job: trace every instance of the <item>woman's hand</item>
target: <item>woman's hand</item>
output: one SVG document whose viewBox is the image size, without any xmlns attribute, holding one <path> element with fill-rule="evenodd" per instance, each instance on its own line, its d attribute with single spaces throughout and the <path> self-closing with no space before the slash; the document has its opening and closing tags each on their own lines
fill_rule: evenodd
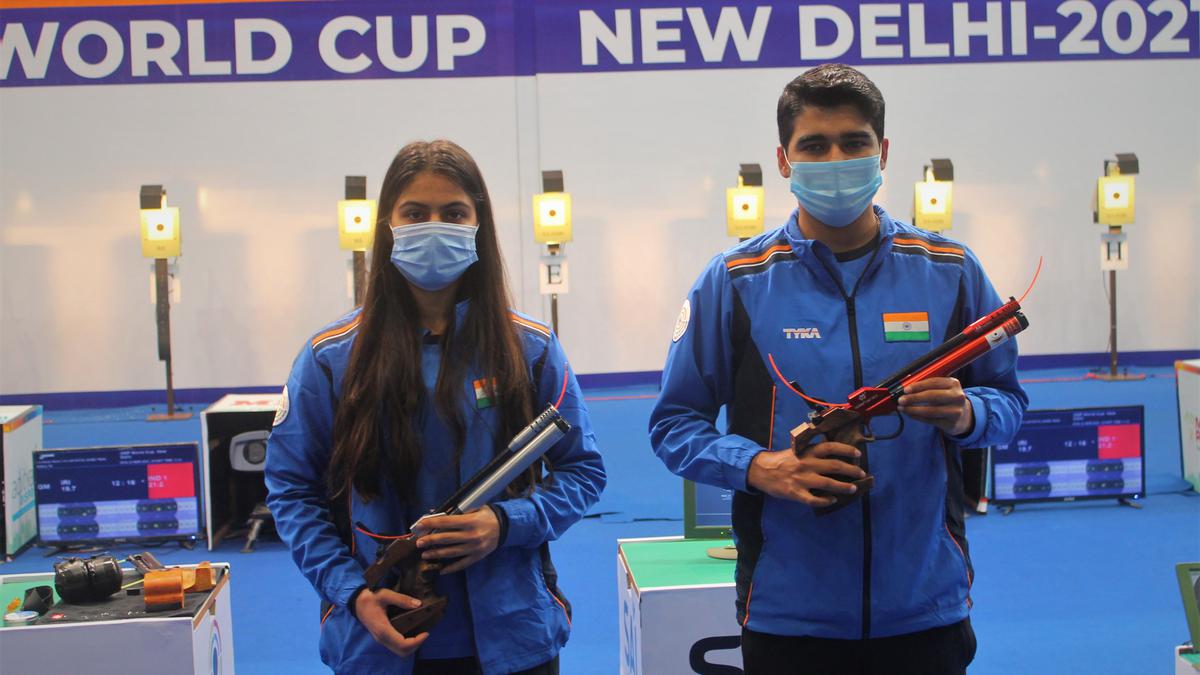
<svg viewBox="0 0 1200 675">
<path fill-rule="evenodd" d="M 443 560 L 458 558 L 440 570 L 442 575 L 460 571 L 480 560 L 497 548 L 499 541 L 499 523 L 495 514 L 490 507 L 485 506 L 469 513 L 456 516 L 432 516 L 421 519 L 413 529 L 418 538 L 416 545 L 422 552 L 422 558 L 426 560 Z"/>
<path fill-rule="evenodd" d="M 428 637 L 427 632 L 409 638 L 396 631 L 390 622 L 387 613 L 387 607 L 393 606 L 408 610 L 418 608 L 422 602 L 414 598 L 386 589 L 373 590 L 366 588 L 357 594 L 354 604 L 355 615 L 376 641 L 401 657 L 407 657 L 414 653 Z"/>
</svg>

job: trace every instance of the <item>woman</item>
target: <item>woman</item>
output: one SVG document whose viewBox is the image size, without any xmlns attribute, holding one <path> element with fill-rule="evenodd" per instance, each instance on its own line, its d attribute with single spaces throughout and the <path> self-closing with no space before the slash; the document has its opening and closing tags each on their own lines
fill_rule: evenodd
<svg viewBox="0 0 1200 675">
<path fill-rule="evenodd" d="M 547 547 L 595 503 L 606 479 L 580 390 L 558 342 L 545 326 L 511 311 L 489 196 L 476 163 L 461 147 L 445 141 L 414 142 L 399 150 L 382 184 L 369 284 L 363 305 L 319 332 L 299 353 L 286 387 L 269 444 L 266 474 L 271 512 L 299 567 L 323 599 L 320 650 L 323 661 L 339 673 L 558 673 L 558 655 L 570 629 L 569 606 L 558 590 Z M 386 588 L 367 589 L 362 577 L 380 545 L 396 537 L 454 492 L 548 404 L 554 402 L 573 430 L 546 453 L 549 475 L 534 467 L 494 503 L 467 514 L 426 519 L 416 533 L 423 557 L 444 564 L 435 591 L 449 600 L 444 616 L 427 634 L 401 635 L 388 623 L 387 608 L 413 609 L 420 602 Z"/>
</svg>

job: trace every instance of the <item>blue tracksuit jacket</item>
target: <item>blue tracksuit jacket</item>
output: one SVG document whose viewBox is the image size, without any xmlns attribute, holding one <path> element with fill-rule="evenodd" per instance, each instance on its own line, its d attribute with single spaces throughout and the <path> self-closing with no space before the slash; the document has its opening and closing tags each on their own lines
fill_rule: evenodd
<svg viewBox="0 0 1200 675">
<path fill-rule="evenodd" d="M 365 504 L 355 492 L 348 506 L 328 503 L 325 477 L 330 455 L 333 420 L 351 348 L 357 335 L 358 309 L 318 333 L 301 351 L 294 364 L 268 446 L 266 472 L 270 507 L 283 540 L 290 546 L 296 564 L 324 602 L 320 647 L 321 659 L 338 673 L 410 673 L 413 659 L 400 659 L 374 640 L 345 606 L 363 582 L 363 571 L 375 558 L 377 546 L 371 537 L 350 526 L 353 521 L 376 535 L 403 535 L 417 518 L 450 495 L 431 494 L 424 476 L 430 464 L 453 467 L 453 462 L 436 454 L 450 455 L 453 446 L 441 425 L 423 425 L 423 450 L 426 455 L 415 503 L 402 503 L 387 480 L 381 481 L 382 495 Z M 598 498 L 606 479 L 582 394 L 556 337 L 544 325 L 514 313 L 534 389 L 534 412 L 563 398 L 558 408 L 573 429 L 546 454 L 555 471 L 553 482 L 539 488 L 529 497 L 494 502 L 502 513 L 502 540 L 496 550 L 464 571 L 476 652 L 485 673 L 507 673 L 530 668 L 553 659 L 569 637 L 570 619 L 565 598 L 559 593 L 547 545 L 579 519 Z M 493 430 L 499 428 L 498 407 L 480 407 L 473 383 L 486 377 L 472 368 L 465 382 L 467 437 L 457 481 L 464 481 L 489 462 L 497 445 Z M 462 325 L 468 302 L 456 305 L 457 325 Z"/>
<path fill-rule="evenodd" d="M 670 470 L 690 480 L 734 489 L 733 521 L 739 556 L 736 572 L 738 622 L 752 630 L 771 634 L 846 639 L 892 636 L 950 624 L 967 617 L 972 571 L 960 512 L 961 466 L 957 449 L 1008 442 L 1019 426 L 1028 398 L 1016 380 L 1016 345 L 1012 339 L 957 374 L 974 409 L 975 426 L 966 438 L 950 439 L 934 426 L 908 419 L 899 438 L 871 443 L 867 469 L 877 481 L 865 498 L 820 519 L 809 506 L 764 495 L 746 486 L 748 465 L 759 451 L 790 449 L 790 430 L 807 419 L 809 405 L 786 386 L 768 360 L 771 356 L 785 380 L 798 382 L 808 396 L 836 403 L 861 386 L 876 384 L 1002 303 L 973 254 L 960 244 L 896 221 L 879 207 L 880 241 L 855 288 L 844 287 L 833 252 L 822 243 L 802 238 L 794 214 L 784 226 L 747 241 L 714 258 L 692 288 L 676 326 L 650 428 L 653 449 Z M 885 337 L 884 314 L 927 314 L 927 336 L 915 331 Z M 727 406 L 728 429 L 720 432 L 714 424 L 721 406 Z"/>
</svg>

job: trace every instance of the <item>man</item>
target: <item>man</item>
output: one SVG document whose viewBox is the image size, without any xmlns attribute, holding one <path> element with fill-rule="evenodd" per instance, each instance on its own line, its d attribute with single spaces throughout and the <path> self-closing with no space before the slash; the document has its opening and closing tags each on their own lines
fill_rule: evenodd
<svg viewBox="0 0 1200 675">
<path fill-rule="evenodd" d="M 853 67 L 829 64 L 809 70 L 787 85 L 778 103 L 778 167 L 799 201 L 787 224 L 714 257 L 693 287 L 677 322 L 650 428 L 652 447 L 669 469 L 688 479 L 735 490 L 732 519 L 738 551 L 736 611 L 743 630 L 743 658 L 747 673 L 911 673 L 923 675 L 962 674 L 974 655 L 975 641 L 968 617 L 972 571 L 962 522 L 960 449 L 1008 442 L 1017 429 L 1028 401 L 1015 376 L 1016 346 L 1011 340 L 953 376 L 910 384 L 898 404 L 905 423 L 898 438 L 870 443 L 868 458 L 851 445 L 816 441 L 798 456 L 791 451 L 789 430 L 807 420 L 810 408 L 792 383 L 814 399 L 836 403 L 861 386 L 876 384 L 1002 303 L 973 254 L 962 245 L 898 221 L 872 202 L 887 160 L 883 98 L 876 86 Z M 819 517 L 813 508 L 834 504 L 833 493 L 854 494 L 852 482 L 871 473 L 876 484 L 846 507 Z M 728 429 L 722 434 L 714 424 L 721 406 L 727 406 Z"/>
</svg>

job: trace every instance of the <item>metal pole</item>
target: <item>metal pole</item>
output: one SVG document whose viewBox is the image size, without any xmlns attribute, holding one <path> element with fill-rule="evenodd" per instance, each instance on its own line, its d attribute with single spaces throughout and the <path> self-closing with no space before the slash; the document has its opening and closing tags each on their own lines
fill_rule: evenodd
<svg viewBox="0 0 1200 675">
<path fill-rule="evenodd" d="M 1118 374 L 1118 363 L 1119 355 L 1117 329 L 1117 269 L 1109 269 L 1108 283 L 1109 317 L 1109 366 L 1107 374 L 1103 369 L 1098 369 L 1089 376 L 1106 381 L 1118 381 L 1141 380 L 1145 378 L 1145 374 L 1135 373 L 1130 373 L 1127 366 L 1122 373 Z M 1110 228 L 1110 232 L 1119 232 L 1119 228 Z"/>
<path fill-rule="evenodd" d="M 559 335 L 558 322 L 558 294 L 554 292 L 551 296 L 551 308 L 552 330 L 555 335 Z"/>
<path fill-rule="evenodd" d="M 365 251 L 353 251 L 353 283 L 354 305 L 361 306 L 364 300 L 366 281 Z"/>
<path fill-rule="evenodd" d="M 355 306 L 361 306 L 364 300 L 366 280 L 365 251 L 352 251 L 352 273 L 353 297 Z M 346 176 L 344 183 L 344 198 L 348 200 L 363 200 L 367 198 L 365 176 Z"/>
<path fill-rule="evenodd" d="M 170 337 L 170 318 L 168 261 L 164 258 L 157 258 L 155 262 L 156 288 L 156 313 L 158 332 L 158 342 L 159 358 L 165 362 L 165 367 L 167 387 L 167 416 L 174 415 L 174 400 Z"/>
<path fill-rule="evenodd" d="M 174 416 L 175 412 L 174 403 L 173 380 L 172 369 L 172 363 L 170 358 L 168 358 L 165 363 L 165 367 L 167 386 L 167 417 Z"/>
<path fill-rule="evenodd" d="M 1109 270 L 1109 278 L 1110 328 L 1110 376 L 1116 377 L 1117 373 L 1118 347 L 1117 346 L 1117 323 L 1116 270 Z"/>
</svg>

